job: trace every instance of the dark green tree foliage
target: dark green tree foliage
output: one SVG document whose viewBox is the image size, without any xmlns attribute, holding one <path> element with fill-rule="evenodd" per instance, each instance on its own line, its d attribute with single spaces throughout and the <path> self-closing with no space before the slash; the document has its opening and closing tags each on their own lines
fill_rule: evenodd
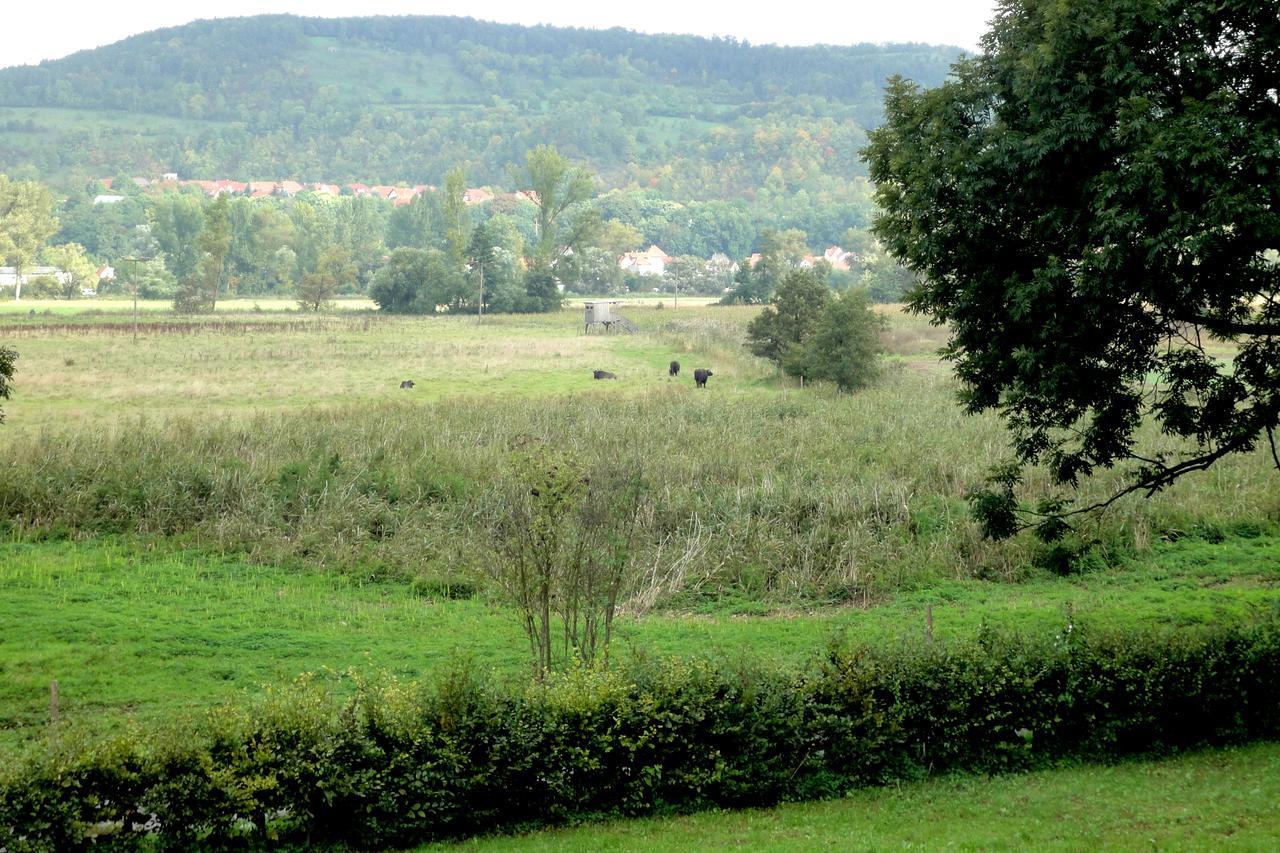
<svg viewBox="0 0 1280 853">
<path fill-rule="evenodd" d="M 460 269 L 454 265 L 446 253 L 435 249 L 424 250 L 401 248 L 393 251 L 388 262 L 373 276 L 369 293 L 380 309 L 393 313 L 435 314 L 440 310 L 458 307 L 465 298 L 465 284 Z"/>
<path fill-rule="evenodd" d="M 329 305 L 334 296 L 357 279 L 358 271 L 346 249 L 340 246 L 332 246 L 322 255 L 315 271 L 302 276 L 297 287 L 298 304 L 302 309 L 317 312 Z"/>
<path fill-rule="evenodd" d="M 1181 476 L 1268 440 L 1279 467 L 1274 438 L 1280 408 L 1280 271 L 1266 253 L 1280 245 L 1280 104 L 1280 18 L 1273 3 L 1239 0 L 1204 3 L 1187 0 L 1005 0 L 978 58 L 956 64 L 952 81 L 929 91 L 898 79 L 889 88 L 886 123 L 865 151 L 883 210 L 875 229 L 893 255 L 924 277 L 910 304 L 952 329 L 947 352 L 964 384 L 963 401 L 968 411 L 999 410 L 1011 431 L 1016 459 L 976 504 L 1006 521 L 991 531 L 1003 535 L 1038 521 L 1047 537 L 1062 534 L 1068 515 L 1096 507 L 1066 508 L 1057 496 L 1010 522 L 1021 467 L 1042 462 L 1054 482 L 1070 488 L 1099 469 L 1123 464 L 1132 473 L 1127 491 L 1156 492 Z M 1177 453 L 1140 448 L 1135 433 L 1145 418 L 1186 443 Z M 1212 356 L 1209 343 L 1230 340 L 1240 348 L 1230 364 Z"/>
<path fill-rule="evenodd" d="M 794 269 L 802 258 L 809 254 L 806 234 L 796 228 L 779 231 L 765 231 L 760 237 L 760 256 L 753 265 L 748 262 L 741 263 L 734 277 L 734 287 L 720 300 L 725 304 L 763 304 L 769 300 L 788 272 Z"/>
<path fill-rule="evenodd" d="M 833 645 L 821 659 L 797 672 L 746 663 L 720 668 L 704 661 L 638 659 L 617 672 L 580 669 L 536 687 L 505 683 L 475 669 L 458 668 L 425 685 L 358 682 L 338 699 L 319 678 L 276 692 L 247 709 L 223 709 L 204 723 L 146 727 L 97 742 L 78 737 L 40 743 L 0 768 L 0 843 L 12 850 L 297 848 L 401 849 L 444 838 L 615 816 L 746 807 L 844 795 L 859 788 L 952 773 L 989 774 L 1280 737 L 1280 631 L 1272 619 L 1167 632 L 1102 630 L 1076 624 L 1044 640 L 985 631 L 974 641 L 871 647 Z"/>
<path fill-rule="evenodd" d="M 138 227 L 148 223 L 143 204 L 131 196 L 120 202 L 93 205 L 93 194 L 78 194 L 70 197 L 59 213 L 60 230 L 51 240 L 55 243 L 76 243 L 82 245 L 90 256 L 101 261 L 111 261 L 138 253 L 137 238 L 140 232 Z"/>
<path fill-rule="evenodd" d="M 783 366 L 790 352 L 807 339 L 833 295 L 826 284 L 812 270 L 797 270 L 787 274 L 770 299 L 768 305 L 748 324 L 746 346 L 754 354 Z"/>
<path fill-rule="evenodd" d="M 525 288 L 526 298 L 520 310 L 531 312 L 548 312 L 560 310 L 563 302 L 563 298 L 554 275 L 545 270 L 533 269 L 525 276 Z"/>
<path fill-rule="evenodd" d="M 870 385 L 881 373 L 880 355 L 883 350 L 879 335 L 884 325 L 883 318 L 871 310 L 866 291 L 856 288 L 846 291 L 826 304 L 803 343 L 788 352 L 781 363 L 788 374 L 802 376 L 807 380 L 830 381 L 843 391 L 854 391 Z"/>
<path fill-rule="evenodd" d="M 414 198 L 410 204 L 394 208 L 388 219 L 386 239 L 386 246 L 391 249 L 403 247 L 416 248 L 444 248 L 444 216 L 440 194 L 427 192 Z"/>
<path fill-rule="evenodd" d="M 181 281 L 193 274 L 201 255 L 197 242 L 205 223 L 200 196 L 184 194 L 163 195 L 156 199 L 151 210 L 151 233 L 166 258 L 166 264 L 170 272 Z"/>
<path fill-rule="evenodd" d="M 520 235 L 508 217 L 499 214 L 480 224 L 473 230 L 466 254 L 466 259 L 477 298 L 483 285 L 485 311 L 502 313 L 522 310 L 525 302 L 525 293 L 523 289 L 520 248 L 521 242 Z"/>
<path fill-rule="evenodd" d="M 231 246 L 232 238 L 228 199 L 222 195 L 218 200 L 208 205 L 203 212 L 204 225 L 196 240 L 199 258 L 193 273 L 181 281 L 174 298 L 175 310 L 184 313 L 205 313 L 213 311 L 226 282 L 226 259 Z"/>
<path fill-rule="evenodd" d="M 11 397 L 12 389 L 12 381 L 15 370 L 15 364 L 18 357 L 17 351 L 11 347 L 0 345 L 0 400 L 6 400 Z M 0 423 L 4 423 L 4 411 L 0 407 Z"/>
</svg>

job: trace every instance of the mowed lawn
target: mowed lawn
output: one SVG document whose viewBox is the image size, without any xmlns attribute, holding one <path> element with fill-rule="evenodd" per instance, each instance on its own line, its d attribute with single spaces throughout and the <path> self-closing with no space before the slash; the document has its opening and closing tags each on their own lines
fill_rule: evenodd
<svg viewBox="0 0 1280 853">
<path fill-rule="evenodd" d="M 467 590 L 417 582 L 377 581 L 324 571 L 294 571 L 200 553 L 150 549 L 138 539 L 0 544 L 0 753 L 35 737 L 47 719 L 50 681 L 59 681 L 62 720 L 94 730 L 108 729 L 128 718 L 143 721 L 190 715 L 312 672 L 342 689 L 346 673 L 424 678 L 465 662 L 498 678 L 521 678 L 527 670 L 527 645 L 512 611 Z M 975 580 L 943 582 L 900 593 L 877 606 L 775 611 L 726 599 L 700 612 L 661 612 L 621 618 L 617 654 L 703 656 L 729 664 L 741 661 L 795 667 L 818 656 L 834 638 L 882 645 L 923 640 L 926 607 L 931 607 L 937 643 L 973 636 L 984 624 L 1049 637 L 1069 623 L 1099 627 L 1138 625 L 1170 629 L 1267 617 L 1280 605 L 1280 537 L 1265 534 L 1213 542 L 1187 537 L 1113 569 L 1061 579 L 1044 572 L 1018 585 Z"/>
<path fill-rule="evenodd" d="M 1201 752 L 1160 760 L 1126 762 L 1110 766 L 1082 766 L 990 778 L 956 776 L 890 788 L 862 790 L 841 800 L 666 818 L 629 820 L 420 848 L 491 851 L 678 851 L 689 850 L 870 851 L 891 850 L 1193 850 L 1274 851 L 1280 833 L 1280 744 L 1259 744 L 1253 746 Z"/>
</svg>

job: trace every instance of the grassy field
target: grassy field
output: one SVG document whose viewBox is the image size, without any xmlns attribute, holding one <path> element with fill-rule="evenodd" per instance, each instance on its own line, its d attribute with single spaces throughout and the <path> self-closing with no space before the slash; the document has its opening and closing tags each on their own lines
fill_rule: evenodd
<svg viewBox="0 0 1280 853">
<path fill-rule="evenodd" d="M 0 544 L 0 747 L 14 748 L 40 730 L 47 717 L 49 682 L 58 679 L 63 723 L 107 730 L 125 719 L 146 721 L 188 714 L 309 672 L 340 681 L 347 672 L 408 678 L 431 676 L 464 659 L 498 677 L 521 677 L 528 667 L 524 641 L 514 616 L 488 595 L 435 583 L 368 580 L 334 573 L 290 570 L 200 553 L 156 551 L 134 540 Z M 625 616 L 619 627 L 619 655 L 703 656 L 725 663 L 748 659 L 793 667 L 811 661 L 836 637 L 875 645 L 922 641 L 926 607 L 931 607 L 936 643 L 968 639 L 985 625 L 1050 636 L 1069 623 L 1114 627 L 1138 625 L 1174 630 L 1220 622 L 1245 622 L 1274 616 L 1280 604 L 1280 535 L 1263 535 L 1210 542 L 1197 537 L 1162 544 L 1146 557 L 1066 580 L 1042 571 L 1018 585 L 966 580 L 939 582 L 897 594 L 871 608 L 769 609 L 756 601 L 709 601 L 701 610 Z"/>
<path fill-rule="evenodd" d="M 1280 745 L 1266 744 L 1242 748 L 1198 753 L 1170 759 L 1062 769 L 984 779 L 952 777 L 885 790 L 868 790 L 840 800 L 734 812 L 714 812 L 682 817 L 622 821 L 517 836 L 480 839 L 460 845 L 435 845 L 421 850 L 445 849 L 546 851 L 683 850 L 761 849 L 790 851 L 919 849 L 934 850 L 1271 850 L 1280 834 L 1280 811 L 1274 807 L 1280 792 Z"/>
<path fill-rule="evenodd" d="M 124 296 L 71 299 L 25 299 L 16 302 L 11 298 L 0 300 L 0 317 L 20 318 L 24 316 L 34 319 L 55 316 L 64 319 L 80 318 L 89 320 L 100 315 L 132 314 L 135 302 Z M 226 298 L 217 302 L 216 311 L 221 314 L 300 312 L 296 298 Z M 174 319 L 172 300 L 152 300 L 142 299 L 137 302 L 138 313 L 149 315 L 148 319 L 153 320 L 162 314 Z M 367 298 L 340 298 L 333 303 L 333 311 L 372 310 L 377 306 Z"/>
<path fill-rule="evenodd" d="M 47 319 L 41 314 L 0 322 L 0 338 L 12 340 L 21 353 L 5 438 L 14 434 L 49 427 L 85 426 L 96 429 L 124 418 L 144 416 L 150 419 L 181 415 L 212 417 L 334 404 L 370 403 L 407 398 L 397 387 L 404 378 L 417 381 L 411 400 L 419 401 L 461 396 L 542 396 L 591 390 L 628 391 L 666 387 L 667 362 L 674 358 L 715 367 L 723 383 L 759 386 L 773 371 L 744 359 L 734 342 L 717 337 L 718 326 L 699 317 L 703 309 L 661 310 L 646 306 L 629 314 L 652 331 L 673 325 L 671 333 L 627 337 L 582 334 L 577 314 L 487 317 L 479 327 L 473 317 L 391 318 L 378 316 L 232 315 L 193 321 L 156 314 L 142 327 L 142 339 L 134 344 L 130 320 L 112 315 Z M 622 380 L 611 387 L 591 382 L 591 371 L 598 368 L 618 373 Z M 716 324 L 736 325 L 744 310 L 716 311 Z"/>
<path fill-rule="evenodd" d="M 24 750 L 45 727 L 50 681 L 59 680 L 63 724 L 90 732 L 187 716 L 312 672 L 341 686 L 354 674 L 429 677 L 465 658 L 497 678 L 523 678 L 528 654 L 518 624 L 485 581 L 487 526 L 511 481 L 511 449 L 532 436 L 593 472 L 613 468 L 638 472 L 645 484 L 640 538 L 618 632 L 618 656 L 693 655 L 795 666 L 815 658 L 834 637 L 879 644 L 921 641 L 928 607 L 938 643 L 970 637 L 987 624 L 1045 636 L 1074 623 L 1182 628 L 1274 617 L 1280 602 L 1280 491 L 1265 453 L 1227 461 L 1148 500 L 1129 499 L 1070 539 L 1064 555 L 1023 540 L 984 541 L 967 515 L 964 497 L 1006 448 L 996 419 L 961 415 L 947 368 L 936 359 L 944 332 L 888 307 L 886 374 L 878 386 L 854 396 L 797 386 L 742 350 L 744 325 L 758 309 L 643 297 L 623 309 L 641 330 L 635 335 L 583 335 L 578 307 L 543 316 L 393 318 L 354 305 L 317 317 L 294 312 L 288 301 L 236 307 L 196 321 L 148 306 L 135 344 L 128 302 L 0 307 L 0 338 L 21 352 L 0 450 L 0 753 Z M 1013 800 L 1016 782 L 942 782 L 899 794 L 736 817 L 643 823 L 546 836 L 555 846 L 826 846 L 847 835 L 866 847 L 950 844 L 930 829 L 893 830 L 911 811 L 935 805 L 964 847 L 1000 846 L 1024 830 L 1026 846 L 1070 846 L 1063 825 L 1081 807 L 1045 776 L 1043 801 Z M 1206 808 L 1210 828 L 1240 823 L 1240 839 L 1251 839 L 1252 794 L 1237 801 L 1221 795 Z M 1041 816 L 1027 829 L 1002 817 L 983 830 L 969 801 L 984 795 L 1004 809 L 1027 808 Z M 1117 806 L 1113 830 L 1094 825 L 1094 843 L 1141 844 L 1142 823 Z M 1199 844 L 1219 830 L 1197 835 L 1181 820 L 1151 829 L 1157 844 Z M 1127 787 L 1111 770 L 1083 771 L 1097 792 Z M 1089 484 L 1087 494 L 1106 494 L 1120 474 L 1112 471 Z M 715 369 L 707 391 L 693 389 L 693 367 Z M 666 376 L 673 357 L 686 367 L 678 381 Z M 618 381 L 593 381 L 597 367 L 618 373 Z M 1131 808 L 1165 809 L 1156 797 Z"/>
</svg>

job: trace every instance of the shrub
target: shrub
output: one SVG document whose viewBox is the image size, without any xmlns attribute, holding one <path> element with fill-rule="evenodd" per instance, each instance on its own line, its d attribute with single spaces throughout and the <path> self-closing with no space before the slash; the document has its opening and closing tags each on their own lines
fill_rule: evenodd
<svg viewBox="0 0 1280 853">
<path fill-rule="evenodd" d="M 765 806 L 782 800 L 837 796 L 859 786 L 959 770 L 990 772 L 1024 769 L 1066 759 L 1109 758 L 1280 735 L 1280 618 L 1254 626 L 1222 626 L 1195 633 L 1103 633 L 1067 623 L 1054 637 L 1034 641 L 987 631 L 971 642 L 875 650 L 834 644 L 821 660 L 801 672 L 781 672 L 749 667 L 727 670 L 699 662 L 640 662 L 624 673 L 581 668 L 524 688 L 494 686 L 464 668 L 428 686 L 359 684 L 354 698 L 339 706 L 307 681 L 249 711 L 223 711 L 197 732 L 177 729 L 90 745 L 54 744 L 0 770 L 0 846 L 12 850 L 86 848 L 88 827 L 125 846 L 151 832 L 163 846 L 209 846 L 292 840 L 380 847 L 579 818 L 707 807 Z"/>
</svg>

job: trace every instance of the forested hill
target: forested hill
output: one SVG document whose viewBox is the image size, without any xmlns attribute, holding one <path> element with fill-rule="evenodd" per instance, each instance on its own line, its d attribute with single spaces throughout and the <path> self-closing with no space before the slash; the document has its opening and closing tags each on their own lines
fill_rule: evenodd
<svg viewBox="0 0 1280 853">
<path fill-rule="evenodd" d="M 788 48 L 697 37 L 507 25 L 444 17 L 311 18 L 262 16 L 201 22 L 139 35 L 105 47 L 34 66 L 0 70 L 0 171 L 67 184 L 94 176 L 177 171 L 182 177 L 438 183 L 446 169 L 463 163 L 473 183 L 503 183 L 528 148 L 547 142 L 596 171 L 603 186 L 636 186 L 668 197 L 753 200 L 757 194 L 827 193 L 864 172 L 857 156 L 866 128 L 879 121 L 881 86 L 892 73 L 936 85 L 960 50 L 920 45 Z"/>
</svg>

